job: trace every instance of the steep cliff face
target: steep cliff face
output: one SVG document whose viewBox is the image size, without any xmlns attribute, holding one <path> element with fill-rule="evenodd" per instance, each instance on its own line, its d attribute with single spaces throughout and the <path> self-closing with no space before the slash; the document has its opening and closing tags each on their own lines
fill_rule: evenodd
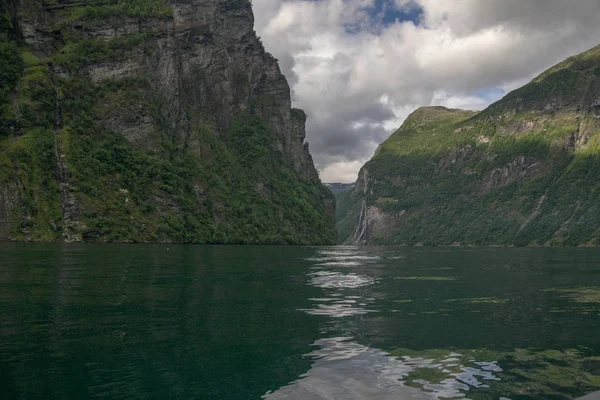
<svg viewBox="0 0 600 400">
<path fill-rule="evenodd" d="M 22 0 L 8 3 L 3 11 L 3 44 L 14 57 L 10 65 L 20 64 L 2 103 L 2 130 L 0 138 L 0 239 L 24 240 L 159 241 L 241 243 L 330 243 L 335 237 L 332 194 L 321 185 L 305 141 L 305 113 L 291 108 L 290 89 L 274 58 L 265 51 L 253 29 L 253 16 L 249 0 L 92 0 L 85 2 L 66 0 Z"/>
<path fill-rule="evenodd" d="M 362 169 L 354 191 L 338 195 L 337 217 L 340 242 L 356 244 L 437 245 L 467 244 L 600 246 L 600 46 L 553 67 L 527 85 L 513 92 L 480 113 L 436 107 L 421 108 L 413 113 L 405 122 L 380 148 L 377 153 Z"/>
</svg>

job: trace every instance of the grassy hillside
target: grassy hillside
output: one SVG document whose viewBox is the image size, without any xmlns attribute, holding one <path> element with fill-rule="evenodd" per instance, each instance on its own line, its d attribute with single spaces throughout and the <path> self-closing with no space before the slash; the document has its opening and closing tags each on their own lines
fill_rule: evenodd
<svg viewBox="0 0 600 400">
<path fill-rule="evenodd" d="M 513 92 L 481 113 L 433 107 L 419 109 L 410 116 L 399 130 L 383 143 L 375 156 L 364 166 L 355 191 L 339 197 L 337 218 L 340 242 L 380 244 L 433 245 L 467 244 L 524 245 L 600 245 L 600 100 L 600 46 L 553 67 L 524 87 Z"/>
</svg>

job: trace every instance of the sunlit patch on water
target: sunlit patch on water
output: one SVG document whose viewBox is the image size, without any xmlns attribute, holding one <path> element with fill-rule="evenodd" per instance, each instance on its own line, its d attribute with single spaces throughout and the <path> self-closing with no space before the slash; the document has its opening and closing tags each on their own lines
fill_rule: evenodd
<svg viewBox="0 0 600 400">
<path fill-rule="evenodd" d="M 577 303 L 581 303 L 594 304 L 592 303 L 600 304 L 600 286 L 579 286 L 581 287 L 565 288 L 555 288 L 543 290 L 546 292 L 552 292 L 560 295 L 568 299 Z"/>
<path fill-rule="evenodd" d="M 595 315 L 600 316 L 600 286 L 577 286 L 579 287 L 559 288 L 553 288 L 544 290 L 544 292 L 557 295 L 569 301 L 560 307 L 553 307 L 548 310 L 554 314 L 568 314 L 591 315 Z"/>
</svg>

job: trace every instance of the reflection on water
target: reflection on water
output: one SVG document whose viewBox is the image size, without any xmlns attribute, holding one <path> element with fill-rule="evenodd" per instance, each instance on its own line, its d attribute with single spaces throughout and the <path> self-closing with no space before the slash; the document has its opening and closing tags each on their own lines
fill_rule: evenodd
<svg viewBox="0 0 600 400">
<path fill-rule="evenodd" d="M 362 400 L 369 399 L 397 399 L 408 398 L 425 399 L 429 397 L 419 396 L 418 390 L 402 386 L 399 380 L 410 371 L 410 367 L 400 363 L 394 364 L 392 359 L 383 352 L 360 345 L 349 338 L 340 337 L 319 340 L 313 344 L 319 348 L 308 355 L 314 362 L 309 371 L 298 380 L 274 392 L 267 393 L 263 398 L 268 400 L 285 399 L 297 400 L 304 399 L 311 400 L 334 399 Z"/>
<path fill-rule="evenodd" d="M 307 400 L 467 399 L 480 400 L 571 399 L 600 389 L 600 251 L 571 249 L 417 249 L 403 248 L 113 245 L 52 245 L 0 244 L 0 399 L 172 399 L 229 400 L 276 399 Z"/>
<path fill-rule="evenodd" d="M 354 267 L 374 263 L 381 259 L 379 256 L 360 254 L 356 254 L 356 251 L 350 248 L 344 248 L 347 250 L 330 251 L 319 251 L 317 257 L 308 258 L 305 260 L 315 262 L 315 265 L 320 266 L 347 267 Z"/>
<path fill-rule="evenodd" d="M 341 289 L 348 288 L 357 288 L 359 287 L 373 284 L 375 280 L 367 276 L 351 273 L 343 273 L 328 271 L 317 271 L 309 274 L 310 280 L 309 284 L 318 287 L 327 289 L 332 288 L 337 288 Z"/>
<path fill-rule="evenodd" d="M 485 313 L 493 318 L 494 313 L 504 314 L 505 310 L 497 308 L 503 305 L 522 307 L 509 291 L 502 296 L 489 295 L 479 296 L 467 292 L 470 296 L 455 298 L 449 294 L 433 301 L 432 290 L 446 291 L 457 281 L 458 277 L 453 275 L 439 276 L 440 270 L 451 274 L 455 266 L 426 265 L 422 268 L 381 277 L 381 269 L 387 263 L 408 258 L 397 251 L 386 251 L 381 255 L 364 254 L 370 250 L 348 247 L 338 250 L 322 250 L 308 260 L 315 264 L 307 274 L 307 284 L 322 289 L 323 297 L 308 298 L 314 303 L 312 308 L 298 310 L 317 316 L 350 320 L 345 324 L 334 324 L 331 334 L 339 334 L 341 328 L 346 336 L 334 336 L 317 340 L 312 345 L 315 349 L 304 356 L 312 360 L 312 367 L 293 382 L 262 396 L 266 400 L 293 399 L 445 399 L 470 397 L 509 400 L 511 395 L 520 398 L 528 393 L 534 397 L 542 395 L 557 398 L 572 398 L 577 391 L 572 386 L 575 382 L 587 392 L 600 388 L 600 367 L 595 370 L 588 365 L 600 365 L 600 357 L 586 357 L 578 350 L 561 351 L 517 350 L 512 351 L 439 349 L 420 350 L 398 349 L 388 352 L 359 343 L 358 339 L 364 335 L 364 326 L 356 318 L 379 311 L 403 314 L 408 317 L 440 315 L 456 319 L 452 312 L 475 315 Z M 538 302 L 545 292 L 559 294 L 579 303 L 598 303 L 599 286 L 563 289 L 542 289 L 535 294 Z M 531 305 L 538 311 L 556 312 L 556 308 L 540 303 Z M 396 281 L 394 289 L 380 287 L 381 280 Z M 443 325 L 434 326 L 434 335 L 444 336 Z M 569 305 L 561 304 L 565 312 L 573 312 L 573 302 Z M 589 308 L 579 307 L 580 314 L 589 314 Z M 411 283 L 423 291 L 415 293 Z M 383 304 L 393 302 L 395 309 Z M 498 268 L 507 269 L 505 263 Z M 406 320 L 405 325 L 416 321 Z M 405 305 L 405 309 L 396 308 Z"/>
<path fill-rule="evenodd" d="M 358 289 L 376 283 L 376 279 L 367 275 L 349 271 L 346 269 L 358 266 L 363 266 L 368 263 L 378 260 L 379 256 L 372 256 L 361 254 L 350 248 L 349 250 L 341 250 L 337 251 L 325 250 L 318 251 L 317 256 L 306 259 L 314 264 L 307 276 L 309 285 L 319 288 L 324 289 L 323 293 L 325 297 L 308 299 L 314 303 L 312 308 L 304 309 L 298 309 L 312 315 L 318 315 L 338 318 L 362 315 L 377 311 L 366 307 L 373 299 L 356 295 L 355 291 L 348 292 L 348 290 Z M 327 267 L 332 268 L 337 267 L 342 268 L 341 272 L 323 269 Z"/>
<path fill-rule="evenodd" d="M 472 360 L 469 367 L 460 363 L 462 355 L 450 352 L 443 360 L 413 356 L 392 356 L 386 352 L 359 344 L 350 337 L 334 337 L 318 340 L 312 344 L 316 349 L 305 356 L 315 361 L 310 370 L 291 384 L 265 395 L 264 399 L 401 399 L 405 398 L 418 399 L 461 398 L 471 389 L 490 387 L 484 382 L 501 380 L 493 373 L 502 371 L 495 361 L 491 362 Z M 349 272 L 347 268 L 371 264 L 382 257 L 362 254 L 357 248 L 347 248 L 343 251 L 319 251 L 317 256 L 308 260 L 315 263 L 317 271 L 308 272 L 308 284 L 323 289 L 325 297 L 308 299 L 316 303 L 312 309 L 300 309 L 308 314 L 339 318 L 357 316 L 377 311 L 364 307 L 376 299 L 357 290 L 376 283 L 377 279 L 365 273 Z M 442 277 L 420 277 L 408 277 L 407 280 L 447 280 Z M 320 269 L 326 267 L 338 266 L 345 269 L 339 272 Z M 386 258 L 392 260 L 405 258 L 391 253 Z"/>
<path fill-rule="evenodd" d="M 349 337 L 338 337 L 319 340 L 312 345 L 319 348 L 306 355 L 314 360 L 311 369 L 296 381 L 274 392 L 267 393 L 263 398 L 268 400 L 285 399 L 354 399 L 358 400 L 377 399 L 381 400 L 464 398 L 470 390 L 488 388 L 490 381 L 501 381 L 495 373 L 502 372 L 496 361 L 489 362 L 485 361 L 470 360 L 468 366 L 462 364 L 463 354 L 448 352 L 443 360 L 425 357 L 409 356 L 393 356 L 385 352 L 358 344 Z"/>
</svg>

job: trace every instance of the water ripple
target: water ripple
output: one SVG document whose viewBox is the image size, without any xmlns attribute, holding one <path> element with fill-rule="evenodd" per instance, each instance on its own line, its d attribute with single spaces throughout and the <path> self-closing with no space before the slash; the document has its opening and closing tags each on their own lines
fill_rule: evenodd
<svg viewBox="0 0 600 400">
<path fill-rule="evenodd" d="M 375 279 L 366 276 L 353 273 L 345 274 L 337 272 L 327 271 L 320 271 L 309 274 L 310 279 L 309 282 L 310 285 L 326 289 L 333 288 L 357 288 L 375 283 Z"/>
<path fill-rule="evenodd" d="M 360 307 L 354 307 L 348 304 L 341 304 L 337 303 L 331 305 L 319 304 L 314 307 L 316 308 L 308 309 L 299 309 L 299 311 L 303 311 L 311 315 L 316 315 L 327 316 L 337 318 L 341 318 L 351 316 L 362 315 L 373 312 L 377 311 Z"/>
<path fill-rule="evenodd" d="M 470 390 L 489 387 L 483 382 L 501 380 L 493 373 L 502 371 L 496 362 L 472 361 L 470 366 L 461 364 L 461 354 L 447 352 L 442 361 L 433 358 L 404 356 L 395 357 L 386 352 L 361 345 L 349 337 L 334 337 L 316 341 L 313 345 L 318 348 L 306 356 L 315 360 L 310 370 L 299 379 L 276 391 L 265 394 L 262 398 L 268 400 L 287 399 L 291 400 L 309 399 L 313 400 L 328 399 L 345 399 L 356 400 L 377 399 L 381 400 L 463 398 Z M 433 380 L 432 375 L 439 378 Z"/>
</svg>

